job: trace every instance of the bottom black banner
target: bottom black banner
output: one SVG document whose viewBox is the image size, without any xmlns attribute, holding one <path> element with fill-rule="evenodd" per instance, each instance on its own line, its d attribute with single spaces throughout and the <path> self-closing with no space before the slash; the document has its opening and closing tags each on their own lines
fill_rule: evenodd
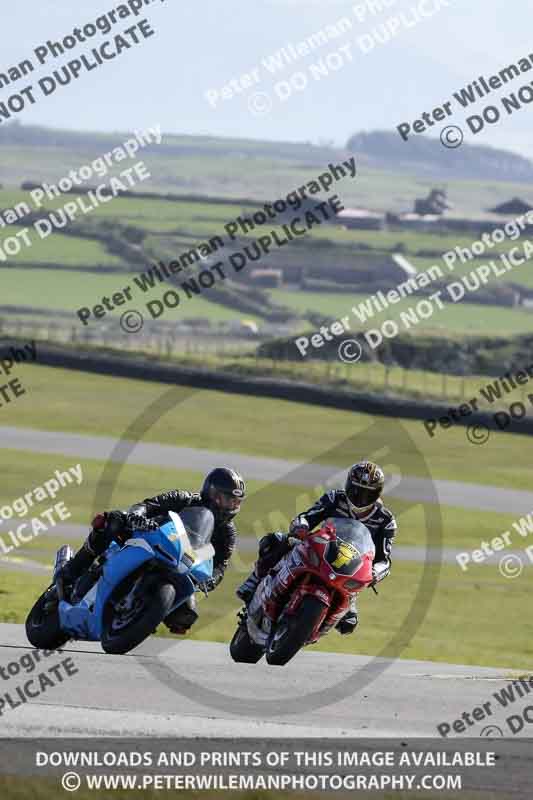
<svg viewBox="0 0 533 800">
<path fill-rule="evenodd" d="M 68 793 L 83 790 L 107 797 L 112 791 L 188 791 L 195 792 L 222 791 L 327 793 L 380 792 L 401 792 L 407 795 L 439 793 L 441 797 L 473 793 L 530 799 L 533 783 L 533 740 L 483 739 L 456 739 L 452 741 L 417 739 L 406 740 L 346 739 L 317 740 L 197 739 L 59 739 L 0 739 L 0 774 L 2 778 L 49 778 Z"/>
</svg>

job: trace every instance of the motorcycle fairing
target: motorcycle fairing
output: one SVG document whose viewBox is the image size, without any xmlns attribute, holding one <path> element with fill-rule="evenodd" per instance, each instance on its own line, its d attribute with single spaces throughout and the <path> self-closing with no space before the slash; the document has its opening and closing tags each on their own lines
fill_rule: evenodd
<svg viewBox="0 0 533 800">
<path fill-rule="evenodd" d="M 212 573 L 214 549 L 211 544 L 204 545 L 194 551 L 180 516 L 170 511 L 170 521 L 153 532 L 138 531 L 121 547 L 115 542 L 108 548 L 102 574 L 95 586 L 77 603 L 73 605 L 64 600 L 60 602 L 58 610 L 62 629 L 76 639 L 92 641 L 100 640 L 102 632 L 103 611 L 112 592 L 125 578 L 147 562 L 153 560 L 157 566 L 168 565 L 175 575 L 174 585 L 177 589 L 176 601 L 172 611 L 188 599 L 195 591 L 195 584 L 189 575 L 200 582 L 211 577 Z"/>
</svg>

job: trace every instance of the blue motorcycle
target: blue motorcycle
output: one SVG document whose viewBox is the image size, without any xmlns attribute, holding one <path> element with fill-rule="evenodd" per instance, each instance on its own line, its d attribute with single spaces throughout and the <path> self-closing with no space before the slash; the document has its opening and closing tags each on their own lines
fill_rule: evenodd
<svg viewBox="0 0 533 800">
<path fill-rule="evenodd" d="M 155 631 L 160 623 L 193 596 L 199 585 L 212 577 L 214 549 L 210 543 L 214 527 L 214 518 L 211 511 L 203 507 L 186 508 L 179 515 L 169 511 L 170 519 L 153 532 L 137 531 L 123 544 L 114 541 L 104 554 L 96 560 L 88 572 L 80 578 L 67 593 L 58 574 L 62 565 L 72 557 L 71 547 L 65 546 L 58 551 L 53 583 L 34 605 L 26 621 L 26 632 L 29 642 L 38 649 L 55 650 L 70 640 L 100 641 L 105 653 L 124 654 L 136 647 Z"/>
</svg>

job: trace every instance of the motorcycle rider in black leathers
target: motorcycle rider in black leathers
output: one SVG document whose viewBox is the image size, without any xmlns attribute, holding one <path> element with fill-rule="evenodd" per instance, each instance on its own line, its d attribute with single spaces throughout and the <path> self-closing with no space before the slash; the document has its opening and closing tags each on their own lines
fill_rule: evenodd
<svg viewBox="0 0 533 800">
<path fill-rule="evenodd" d="M 245 497 L 245 484 L 243 478 L 232 469 L 219 467 L 212 470 L 206 477 L 199 493 L 177 490 L 168 491 L 131 506 L 127 512 L 113 511 L 99 514 L 92 520 L 92 529 L 83 546 L 65 566 L 60 575 L 64 585 L 72 586 L 78 578 L 90 568 L 96 558 L 104 553 L 113 540 L 122 543 L 131 537 L 132 532 L 156 530 L 171 510 L 178 513 L 189 506 L 204 506 L 212 511 L 215 522 L 211 543 L 215 551 L 213 562 L 213 577 L 199 586 L 202 590 L 209 592 L 216 588 L 222 580 L 235 547 L 237 531 L 233 521 L 240 509 L 241 503 Z M 165 623 L 173 633 L 185 634 L 198 618 L 193 595 L 165 619 Z"/>
<path fill-rule="evenodd" d="M 397 530 L 397 523 L 391 511 L 385 506 L 380 498 L 384 485 L 384 471 L 376 464 L 366 460 L 353 464 L 348 473 L 344 490 L 332 490 L 323 495 L 311 508 L 299 515 L 291 522 L 288 535 L 281 533 L 272 533 L 265 536 L 259 541 L 259 556 L 253 572 L 237 590 L 236 595 L 247 604 L 251 599 L 261 579 L 289 552 L 291 545 L 289 541 L 290 536 L 302 538 L 319 524 L 329 517 L 346 517 L 356 519 L 364 524 L 370 532 L 375 546 L 375 555 L 373 565 L 373 585 L 381 581 L 390 574 L 392 542 Z M 352 596 L 349 610 L 336 626 L 341 634 L 352 634 L 358 623 L 358 617 L 355 596 Z"/>
</svg>

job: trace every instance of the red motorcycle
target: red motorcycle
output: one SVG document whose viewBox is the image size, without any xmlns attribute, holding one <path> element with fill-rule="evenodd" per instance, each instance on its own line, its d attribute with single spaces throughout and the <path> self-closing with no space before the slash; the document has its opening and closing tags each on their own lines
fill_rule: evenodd
<svg viewBox="0 0 533 800">
<path fill-rule="evenodd" d="M 286 665 L 303 646 L 315 643 L 342 619 L 349 606 L 350 596 L 370 586 L 373 580 L 372 569 L 375 547 L 369 530 L 359 521 L 343 518 L 330 518 L 323 523 L 321 528 L 306 535 L 303 540 L 295 539 L 293 548 L 261 582 L 246 609 L 241 612 L 239 625 L 230 644 L 230 652 L 234 662 L 257 663 L 264 654 L 269 665 Z"/>
</svg>

